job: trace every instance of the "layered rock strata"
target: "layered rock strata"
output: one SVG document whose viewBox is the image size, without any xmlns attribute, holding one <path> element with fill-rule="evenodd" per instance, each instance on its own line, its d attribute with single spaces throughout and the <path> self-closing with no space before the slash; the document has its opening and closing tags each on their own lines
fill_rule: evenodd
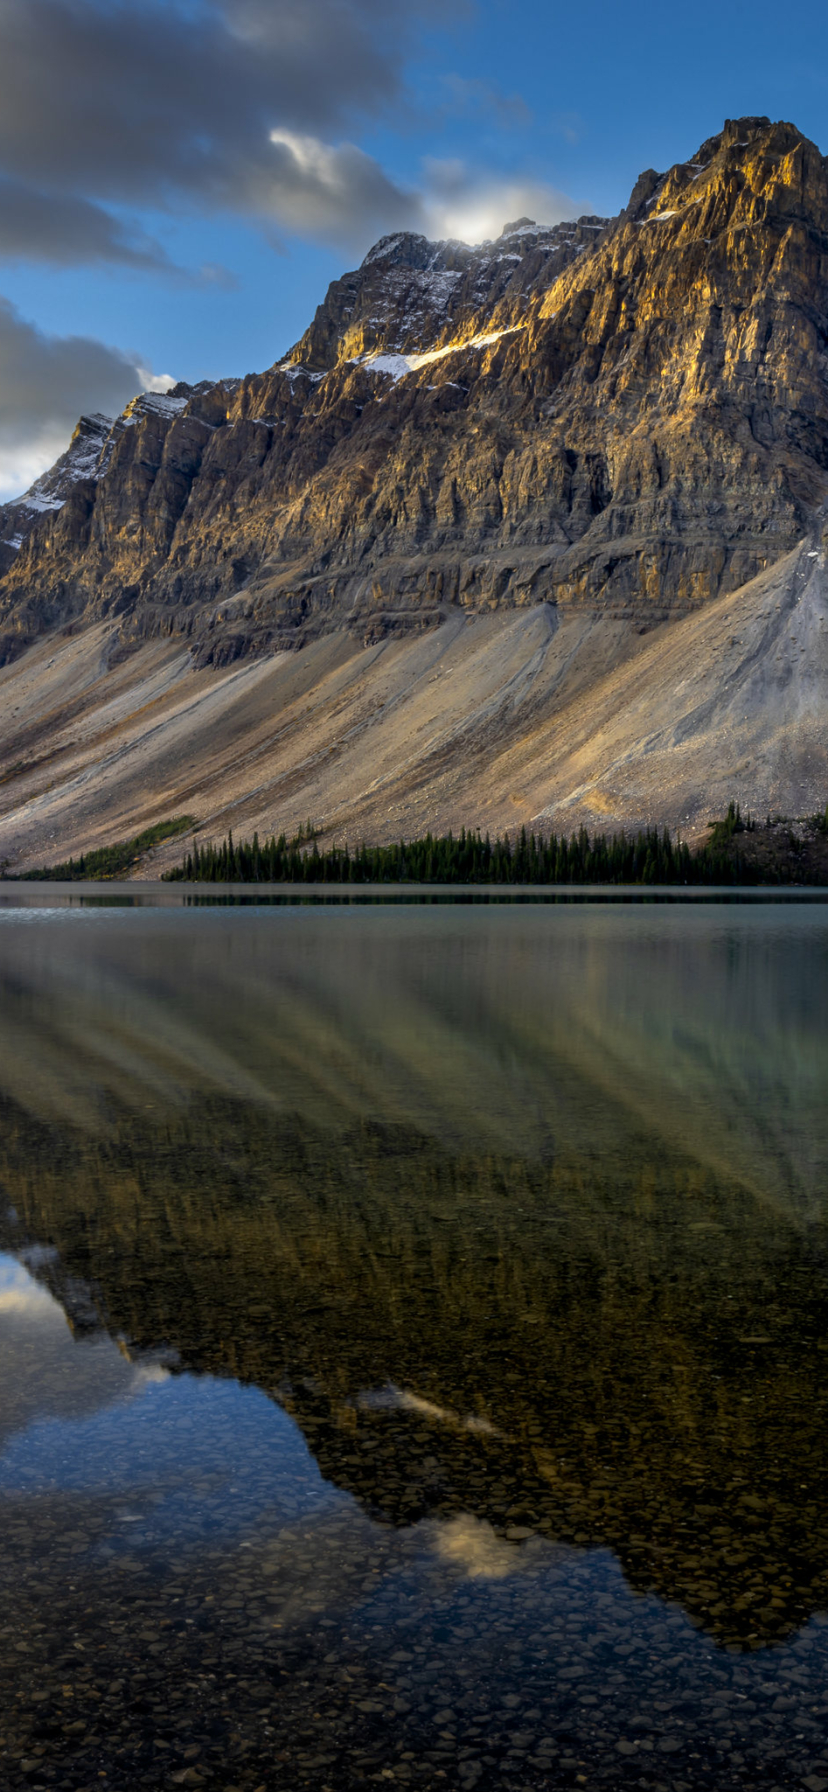
<svg viewBox="0 0 828 1792">
<path fill-rule="evenodd" d="M 156 636 L 181 636 L 200 665 L 299 645 L 343 625 L 364 642 L 432 627 L 451 614 L 544 603 L 632 621 L 639 628 L 683 614 L 753 578 L 802 539 L 828 491 L 828 161 L 792 125 L 751 118 L 731 121 L 687 163 L 641 176 L 622 215 L 544 229 L 523 219 L 477 250 L 405 234 L 382 240 L 357 271 L 334 283 L 301 343 L 265 374 L 139 399 L 107 434 L 94 466 L 72 481 L 59 508 L 0 517 L 8 567 L 0 583 L 0 651 L 6 660 L 47 629 L 116 617 L 122 647 Z"/>
</svg>

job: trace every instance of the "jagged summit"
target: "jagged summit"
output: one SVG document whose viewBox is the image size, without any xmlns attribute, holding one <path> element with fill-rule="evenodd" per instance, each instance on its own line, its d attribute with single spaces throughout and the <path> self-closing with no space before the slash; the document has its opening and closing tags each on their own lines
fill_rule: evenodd
<svg viewBox="0 0 828 1792">
<path fill-rule="evenodd" d="M 431 268 L 441 263 L 458 260 L 466 262 L 474 258 L 485 257 L 494 245 L 499 245 L 511 238 L 523 235 L 541 236 L 549 234 L 560 226 L 540 224 L 526 216 L 504 225 L 496 239 L 486 239 L 479 243 L 471 244 L 457 238 L 432 240 L 421 234 L 410 232 L 396 232 L 380 238 L 365 255 L 361 264 L 362 269 L 381 262 L 415 268 Z"/>
</svg>

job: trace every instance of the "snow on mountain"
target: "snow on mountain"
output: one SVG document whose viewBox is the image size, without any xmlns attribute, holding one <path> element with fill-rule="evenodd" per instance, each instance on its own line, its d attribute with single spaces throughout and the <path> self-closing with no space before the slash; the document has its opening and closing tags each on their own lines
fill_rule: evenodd
<svg viewBox="0 0 828 1792">
<path fill-rule="evenodd" d="M 42 515 L 59 511 L 80 482 L 99 480 L 108 468 L 116 442 L 125 429 L 135 426 L 145 417 L 155 415 L 167 422 L 171 421 L 185 409 L 193 393 L 211 388 L 212 382 L 206 381 L 196 388 L 182 383 L 164 393 L 146 392 L 137 395 L 116 419 L 98 412 L 82 415 L 64 454 L 19 497 L 0 507 L 0 578 L 5 573 L 35 523 Z"/>
</svg>

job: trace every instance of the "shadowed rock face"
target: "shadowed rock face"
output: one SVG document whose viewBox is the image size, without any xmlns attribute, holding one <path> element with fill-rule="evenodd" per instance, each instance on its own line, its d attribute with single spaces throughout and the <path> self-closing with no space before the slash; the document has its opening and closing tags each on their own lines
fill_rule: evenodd
<svg viewBox="0 0 828 1792">
<path fill-rule="evenodd" d="M 287 358 L 262 375 L 138 401 L 114 427 L 96 470 L 28 530 L 0 586 L 0 627 L 6 659 L 50 626 L 117 616 L 123 644 L 158 635 L 182 635 L 201 664 L 295 645 L 345 624 L 361 641 L 430 628 L 451 612 L 548 603 L 649 623 L 681 614 L 743 584 L 791 549 L 810 528 L 828 492 L 828 163 L 792 125 L 742 118 L 703 145 L 693 162 L 642 175 L 621 217 L 542 229 L 523 220 L 478 250 L 402 234 L 379 243 L 359 270 L 334 283 L 307 334 Z"/>
<path fill-rule="evenodd" d="M 80 418 L 67 449 L 48 472 L 40 477 L 21 497 L 0 507 L 0 578 L 12 567 L 26 537 L 45 513 L 60 511 L 73 495 L 75 486 L 96 481 L 101 467 L 104 447 L 116 427 L 114 420 L 100 413 L 94 413 Z"/>
</svg>

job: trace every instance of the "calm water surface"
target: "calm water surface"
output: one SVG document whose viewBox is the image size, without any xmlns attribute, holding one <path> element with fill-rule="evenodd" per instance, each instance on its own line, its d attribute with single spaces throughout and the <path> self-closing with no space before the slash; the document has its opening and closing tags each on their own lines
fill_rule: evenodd
<svg viewBox="0 0 828 1792">
<path fill-rule="evenodd" d="M 451 1788 L 828 1788 L 828 905 L 747 905 L 0 909 L 0 1787 L 334 1791 L 375 1784 Z"/>
</svg>

